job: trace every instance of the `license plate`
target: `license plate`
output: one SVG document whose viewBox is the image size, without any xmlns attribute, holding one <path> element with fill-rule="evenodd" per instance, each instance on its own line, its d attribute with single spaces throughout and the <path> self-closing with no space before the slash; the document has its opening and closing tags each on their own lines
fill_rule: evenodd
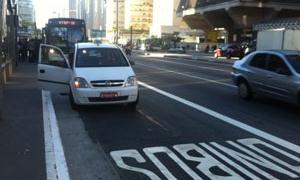
<svg viewBox="0 0 300 180">
<path fill-rule="evenodd" d="M 118 97 L 118 93 L 116 92 L 104 92 L 100 94 L 100 97 L 105 98 L 113 98 Z"/>
</svg>

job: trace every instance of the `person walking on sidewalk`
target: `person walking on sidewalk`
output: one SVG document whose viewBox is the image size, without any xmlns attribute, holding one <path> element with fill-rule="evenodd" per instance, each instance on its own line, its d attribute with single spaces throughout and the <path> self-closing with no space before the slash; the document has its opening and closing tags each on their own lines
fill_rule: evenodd
<svg viewBox="0 0 300 180">
<path fill-rule="evenodd" d="M 23 39 L 21 42 L 21 48 L 20 46 L 21 50 L 20 48 L 21 54 L 21 62 L 23 63 L 27 61 L 28 53 L 28 44 L 26 39 Z"/>
</svg>

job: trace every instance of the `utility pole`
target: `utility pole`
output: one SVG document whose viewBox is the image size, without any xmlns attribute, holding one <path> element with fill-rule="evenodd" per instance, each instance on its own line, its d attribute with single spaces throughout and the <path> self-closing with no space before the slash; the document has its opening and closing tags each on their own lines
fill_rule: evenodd
<svg viewBox="0 0 300 180">
<path fill-rule="evenodd" d="M 131 26 L 130 29 L 130 48 L 132 51 L 133 45 L 133 26 Z"/>
<path fill-rule="evenodd" d="M 116 38 L 115 42 L 118 46 L 119 32 L 119 0 L 116 0 Z"/>
</svg>

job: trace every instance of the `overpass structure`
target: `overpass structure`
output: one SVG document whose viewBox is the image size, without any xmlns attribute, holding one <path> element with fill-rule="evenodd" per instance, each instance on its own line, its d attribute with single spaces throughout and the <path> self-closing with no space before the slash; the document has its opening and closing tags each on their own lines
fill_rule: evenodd
<svg viewBox="0 0 300 180">
<path fill-rule="evenodd" d="M 228 42 L 240 42 L 252 38 L 252 33 L 253 25 L 257 24 L 263 21 L 265 21 L 283 18 L 300 17 L 300 0 L 181 0 L 181 1 L 177 10 L 177 16 L 181 16 L 190 27 L 194 29 L 201 29 L 208 33 L 216 29 L 225 29 L 227 33 Z"/>
</svg>

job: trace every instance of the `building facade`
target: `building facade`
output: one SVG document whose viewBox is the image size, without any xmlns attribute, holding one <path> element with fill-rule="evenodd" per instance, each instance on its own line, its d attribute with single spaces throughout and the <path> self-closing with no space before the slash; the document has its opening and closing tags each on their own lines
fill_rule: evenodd
<svg viewBox="0 0 300 180">
<path fill-rule="evenodd" d="M 34 32 L 36 27 L 35 22 L 35 12 L 32 0 L 18 0 L 17 5 L 17 13 L 19 17 L 19 23 L 20 27 L 18 29 L 18 36 L 21 38 L 31 38 L 33 37 L 35 33 Z"/>
<path fill-rule="evenodd" d="M 33 5 L 32 0 L 18 0 L 18 14 L 23 24 L 24 23 L 33 23 L 35 20 L 34 13 L 34 9 Z"/>
<path fill-rule="evenodd" d="M 6 16 L 7 4 L 6 2 L 8 1 L 4 0 L 0 0 L 0 41 L 2 42 L 4 38 L 6 35 Z"/>
<path fill-rule="evenodd" d="M 96 38 L 105 35 L 105 33 L 101 33 L 106 29 L 106 0 L 69 0 L 69 17 L 74 18 L 83 19 L 87 22 L 86 23 L 88 34 L 88 36 L 92 38 Z"/>
<path fill-rule="evenodd" d="M 180 34 L 178 35 L 185 36 L 185 39 L 189 39 L 190 40 L 191 38 L 195 40 L 195 36 L 198 35 L 199 37 L 199 31 L 192 30 L 181 17 L 178 17 L 176 13 L 177 11 L 177 7 L 179 6 L 180 0 L 168 0 L 162 1 L 158 0 L 154 0 L 153 3 L 153 22 L 152 24 L 150 36 L 158 37 L 159 38 L 163 36 L 161 35 L 168 34 L 173 34 L 176 32 Z M 194 33 L 197 32 L 197 34 Z"/>
<path fill-rule="evenodd" d="M 77 18 L 77 13 L 78 15 L 77 8 L 78 0 L 69 0 L 69 17 L 72 18 Z"/>
<path fill-rule="evenodd" d="M 177 10 L 177 15 L 183 18 L 186 23 L 193 29 L 202 29 L 208 34 L 213 34 L 212 30 L 220 30 L 225 29 L 227 32 L 227 40 L 230 42 L 241 42 L 253 38 L 252 33 L 252 26 L 263 21 L 281 18 L 296 17 L 300 16 L 300 1 L 296 0 L 226 0 L 181 0 Z"/>
<path fill-rule="evenodd" d="M 125 26 L 127 28 L 133 27 L 136 30 L 149 31 L 152 25 L 153 17 L 153 0 L 127 0 L 127 5 L 129 12 L 127 15 L 127 18 Z"/>
<path fill-rule="evenodd" d="M 127 43 L 131 37 L 135 40 L 138 39 L 142 39 L 148 37 L 152 25 L 153 15 L 153 0 L 118 0 L 118 16 L 119 42 L 123 44 Z M 107 0 L 106 9 L 107 9 L 106 14 L 106 19 L 107 41 L 114 42 L 116 37 L 117 19 L 117 4 L 116 0 Z M 132 37 L 131 34 L 131 29 L 132 31 Z"/>
</svg>

